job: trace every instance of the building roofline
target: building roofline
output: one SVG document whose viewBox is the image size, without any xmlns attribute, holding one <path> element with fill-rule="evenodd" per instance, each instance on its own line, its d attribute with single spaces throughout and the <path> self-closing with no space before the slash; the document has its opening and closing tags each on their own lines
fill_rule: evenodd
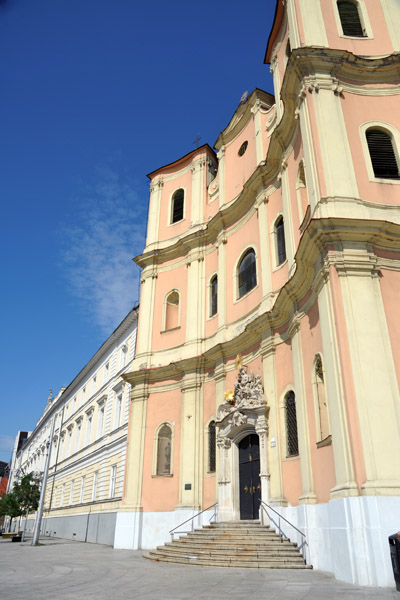
<svg viewBox="0 0 400 600">
<path fill-rule="evenodd" d="M 44 421 L 50 419 L 59 409 L 60 405 L 67 394 L 70 393 L 74 386 L 88 373 L 95 362 L 104 355 L 106 351 L 110 348 L 122 333 L 127 330 L 130 325 L 137 319 L 139 308 L 139 304 L 136 304 L 124 318 L 91 358 L 62 392 L 58 394 L 46 412 L 46 408 L 45 408 L 36 425 L 33 431 L 31 431 L 27 438 L 27 441 L 34 437 L 39 429 L 43 426 Z M 22 446 L 16 454 L 18 455 L 23 448 Z"/>
<path fill-rule="evenodd" d="M 239 122 L 242 123 L 243 116 L 247 113 L 249 114 L 251 106 L 255 104 L 257 97 L 263 96 L 265 100 L 268 98 L 272 100 L 272 104 L 271 105 L 275 103 L 275 98 L 273 94 L 259 88 L 255 88 L 249 95 L 247 99 L 239 104 L 226 126 L 220 133 L 213 146 L 218 150 L 224 143 L 229 136 L 228 132 L 230 132 L 238 127 Z M 236 116 L 237 122 L 233 124 Z M 244 122 L 247 122 L 246 118 Z"/>
<path fill-rule="evenodd" d="M 175 161 L 162 166 L 155 170 L 151 172 L 147 176 L 150 180 L 156 175 L 160 173 L 164 170 L 175 166 L 177 167 L 184 162 L 197 153 L 206 149 L 212 153 L 214 157 L 216 156 L 214 150 L 207 144 L 203 144 L 203 145 L 188 153 Z"/>
<path fill-rule="evenodd" d="M 273 23 L 270 34 L 268 39 L 267 46 L 265 54 L 264 63 L 270 64 L 271 60 L 272 50 L 274 44 L 281 27 L 285 13 L 285 9 L 283 3 L 279 0 L 277 0 L 274 18 Z"/>
</svg>

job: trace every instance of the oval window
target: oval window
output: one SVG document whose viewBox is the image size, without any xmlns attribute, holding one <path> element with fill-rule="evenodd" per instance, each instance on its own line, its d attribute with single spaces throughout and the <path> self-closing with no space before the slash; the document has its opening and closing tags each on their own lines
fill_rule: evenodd
<svg viewBox="0 0 400 600">
<path fill-rule="evenodd" d="M 238 152 L 238 155 L 241 156 L 245 153 L 248 146 L 248 141 L 245 141 L 241 146 Z"/>
</svg>

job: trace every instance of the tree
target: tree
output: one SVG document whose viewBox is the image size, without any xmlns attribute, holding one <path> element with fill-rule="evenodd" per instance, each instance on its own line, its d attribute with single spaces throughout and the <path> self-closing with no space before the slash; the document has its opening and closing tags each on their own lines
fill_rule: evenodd
<svg viewBox="0 0 400 600">
<path fill-rule="evenodd" d="M 16 497 L 20 512 L 21 516 L 27 512 L 31 512 L 36 510 L 38 506 L 40 495 L 39 484 L 32 472 L 23 476 L 19 481 L 14 484 L 12 493 L 14 493 Z"/>
<path fill-rule="evenodd" d="M 38 506 L 40 496 L 39 483 L 38 481 L 34 476 L 32 472 L 23 476 L 19 481 L 14 483 L 12 491 L 8 493 L 0 499 L 0 516 L 7 515 L 11 517 L 11 523 L 14 518 L 36 510 Z"/>
</svg>

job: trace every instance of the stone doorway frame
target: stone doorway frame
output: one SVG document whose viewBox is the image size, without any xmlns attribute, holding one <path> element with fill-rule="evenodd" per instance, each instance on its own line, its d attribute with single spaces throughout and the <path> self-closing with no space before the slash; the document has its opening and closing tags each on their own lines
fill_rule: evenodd
<svg viewBox="0 0 400 600">
<path fill-rule="evenodd" d="M 269 475 L 267 449 L 269 408 L 265 400 L 261 383 L 261 378 L 247 373 L 245 369 L 240 368 L 234 393 L 228 392 L 224 395 L 232 401 L 221 405 L 218 410 L 218 415 L 216 420 L 218 457 L 217 465 L 218 497 L 218 521 L 235 521 L 240 519 L 239 468 L 239 451 L 238 444 L 244 437 L 250 434 L 255 434 L 259 435 L 261 498 L 266 503 L 269 499 Z"/>
</svg>

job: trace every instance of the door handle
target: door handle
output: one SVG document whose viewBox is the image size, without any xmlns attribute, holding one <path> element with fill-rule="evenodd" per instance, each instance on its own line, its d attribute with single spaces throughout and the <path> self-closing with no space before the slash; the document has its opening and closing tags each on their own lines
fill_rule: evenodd
<svg viewBox="0 0 400 600">
<path fill-rule="evenodd" d="M 249 489 L 247 485 L 245 486 L 244 487 L 244 491 L 246 494 L 249 490 Z"/>
</svg>

